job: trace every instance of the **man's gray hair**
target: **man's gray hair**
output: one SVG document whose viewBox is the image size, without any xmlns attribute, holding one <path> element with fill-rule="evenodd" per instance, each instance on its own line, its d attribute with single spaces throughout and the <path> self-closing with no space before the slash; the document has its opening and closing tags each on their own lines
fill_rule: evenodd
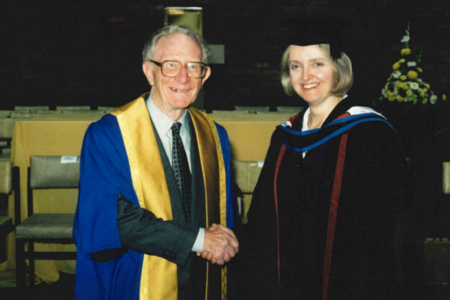
<svg viewBox="0 0 450 300">
<path fill-rule="evenodd" d="M 144 46 L 142 56 L 143 62 L 148 61 L 152 59 L 155 51 L 156 46 L 162 37 L 166 37 L 172 34 L 179 33 L 185 34 L 193 40 L 199 46 L 202 51 L 202 56 L 201 61 L 206 64 L 208 64 L 210 56 L 210 51 L 207 44 L 202 37 L 191 29 L 187 27 L 178 25 L 170 25 L 162 28 L 155 32 Z"/>
</svg>

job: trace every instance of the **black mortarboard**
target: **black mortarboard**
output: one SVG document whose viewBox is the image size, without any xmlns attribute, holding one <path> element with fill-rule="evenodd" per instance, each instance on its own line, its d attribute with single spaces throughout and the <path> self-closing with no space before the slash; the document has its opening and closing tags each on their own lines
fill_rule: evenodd
<svg viewBox="0 0 450 300">
<path fill-rule="evenodd" d="M 342 35 L 343 25 L 342 21 L 336 18 L 327 17 L 329 18 L 313 18 L 293 19 L 284 21 L 282 27 L 282 32 L 285 36 L 288 45 L 292 45 L 305 46 L 319 44 L 330 44 L 330 55 L 335 60 L 341 57 L 343 52 L 343 39 Z"/>
</svg>

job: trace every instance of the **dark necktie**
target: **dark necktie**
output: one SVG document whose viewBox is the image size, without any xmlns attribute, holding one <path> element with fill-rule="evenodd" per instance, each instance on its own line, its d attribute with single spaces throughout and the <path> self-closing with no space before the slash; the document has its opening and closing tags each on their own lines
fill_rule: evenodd
<svg viewBox="0 0 450 300">
<path fill-rule="evenodd" d="M 182 202 L 184 209 L 187 221 L 190 222 L 190 212 L 191 190 L 191 176 L 188 162 L 187 158 L 180 135 L 180 130 L 182 123 L 176 122 L 171 126 L 172 134 L 172 167 L 174 172 L 178 187 L 180 190 Z"/>
</svg>

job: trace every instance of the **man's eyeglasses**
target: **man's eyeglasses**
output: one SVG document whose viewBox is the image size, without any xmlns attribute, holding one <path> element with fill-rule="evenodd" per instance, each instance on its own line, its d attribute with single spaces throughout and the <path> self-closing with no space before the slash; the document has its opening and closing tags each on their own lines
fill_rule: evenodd
<svg viewBox="0 0 450 300">
<path fill-rule="evenodd" d="M 159 62 L 152 60 L 149 61 L 153 63 L 161 68 L 161 72 L 163 76 L 169 77 L 173 77 L 177 76 L 180 72 L 183 66 L 182 62 L 176 61 L 165 61 Z M 185 65 L 189 77 L 199 79 L 204 77 L 208 66 L 206 64 L 199 62 L 188 62 Z"/>
</svg>

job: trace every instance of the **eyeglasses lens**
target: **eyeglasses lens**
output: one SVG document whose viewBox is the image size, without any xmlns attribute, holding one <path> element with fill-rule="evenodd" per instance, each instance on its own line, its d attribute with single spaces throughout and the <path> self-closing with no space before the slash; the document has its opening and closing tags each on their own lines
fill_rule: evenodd
<svg viewBox="0 0 450 300">
<path fill-rule="evenodd" d="M 178 75 L 182 67 L 182 64 L 178 62 L 172 61 L 167 61 L 162 64 L 162 71 L 164 75 L 169 77 L 173 77 Z M 204 75 L 205 69 L 205 67 L 200 63 L 190 62 L 192 63 L 187 63 L 186 68 L 188 73 L 190 77 L 195 78 L 200 78 Z"/>
</svg>

